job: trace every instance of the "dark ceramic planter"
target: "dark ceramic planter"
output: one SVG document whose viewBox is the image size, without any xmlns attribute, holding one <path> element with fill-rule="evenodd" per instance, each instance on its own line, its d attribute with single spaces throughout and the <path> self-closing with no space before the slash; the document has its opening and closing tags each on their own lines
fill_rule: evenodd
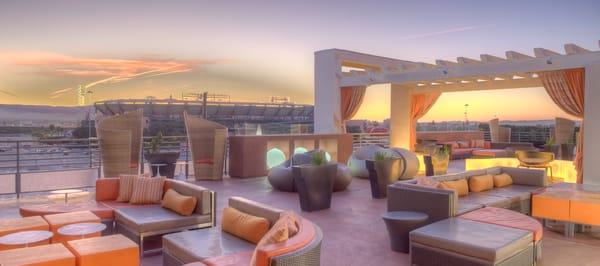
<svg viewBox="0 0 600 266">
<path fill-rule="evenodd" d="M 559 158 L 559 155 L 560 145 L 554 145 L 548 146 L 550 145 L 544 145 L 544 151 L 546 152 L 550 152 L 554 154 L 555 158 Z"/>
<path fill-rule="evenodd" d="M 371 187 L 372 197 L 378 199 L 387 197 L 387 186 L 397 181 L 401 173 L 401 166 L 402 162 L 400 158 L 393 158 L 395 159 L 378 160 L 380 161 L 368 160 L 366 162 L 366 166 L 369 173 L 369 178 Z"/>
<path fill-rule="evenodd" d="M 560 159 L 565 160 L 573 160 L 573 153 L 575 148 L 575 144 L 571 144 L 567 143 L 565 144 L 561 144 L 560 147 Z"/>
<path fill-rule="evenodd" d="M 166 177 L 172 179 L 174 175 L 176 163 L 179 157 L 180 153 L 178 152 L 161 152 L 157 153 L 149 153 L 145 154 L 145 159 L 151 164 L 166 164 L 160 167 L 160 171 L 161 175 Z M 151 167 L 152 176 L 156 176 L 157 170 L 158 167 Z"/>
<path fill-rule="evenodd" d="M 301 165 L 292 167 L 295 185 L 297 190 L 302 211 L 311 212 L 330 208 L 333 189 L 334 179 L 337 174 L 337 164 L 328 164 L 319 166 L 311 165 Z"/>
</svg>

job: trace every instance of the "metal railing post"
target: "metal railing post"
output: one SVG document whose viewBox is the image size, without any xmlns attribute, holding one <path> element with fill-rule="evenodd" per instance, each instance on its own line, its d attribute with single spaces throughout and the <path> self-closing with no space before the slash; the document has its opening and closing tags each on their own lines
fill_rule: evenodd
<svg viewBox="0 0 600 266">
<path fill-rule="evenodd" d="M 20 141 L 17 141 L 16 144 L 16 164 L 15 183 L 15 192 L 18 200 L 20 198 L 21 188 L 21 182 L 20 163 Z"/>
<path fill-rule="evenodd" d="M 189 177 L 189 141 L 186 135 L 185 140 L 185 163 L 186 161 L 185 167 L 185 171 L 186 181 Z"/>
</svg>

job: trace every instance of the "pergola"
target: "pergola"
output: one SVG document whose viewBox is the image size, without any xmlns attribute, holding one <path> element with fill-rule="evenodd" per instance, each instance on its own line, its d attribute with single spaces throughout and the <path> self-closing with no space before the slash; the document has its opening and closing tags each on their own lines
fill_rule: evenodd
<svg viewBox="0 0 600 266">
<path fill-rule="evenodd" d="M 507 51 L 504 57 L 482 54 L 478 60 L 459 56 L 456 61 L 436 60 L 435 64 L 402 60 L 337 49 L 322 50 L 315 52 L 315 133 L 342 133 L 344 129 L 344 121 L 351 118 L 358 108 L 361 100 L 354 99 L 349 101 L 342 94 L 362 91 L 362 96 L 367 86 L 377 84 L 389 84 L 391 89 L 390 132 L 390 146 L 411 148 L 411 123 L 415 122 L 411 117 L 411 104 L 416 95 L 456 91 L 485 90 L 538 87 L 544 87 L 543 81 L 540 77 L 541 73 L 575 69 L 584 69 L 584 95 L 585 103 L 583 109 L 584 136 L 583 163 L 584 183 L 600 183 L 600 165 L 597 158 L 600 147 L 600 94 L 600 51 L 591 51 L 573 44 L 565 44 L 563 54 L 542 48 L 534 48 L 534 57 L 514 51 Z"/>
</svg>

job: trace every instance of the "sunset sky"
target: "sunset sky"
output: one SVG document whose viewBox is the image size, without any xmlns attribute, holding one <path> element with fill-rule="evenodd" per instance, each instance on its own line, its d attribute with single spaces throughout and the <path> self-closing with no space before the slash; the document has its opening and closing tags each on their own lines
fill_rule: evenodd
<svg viewBox="0 0 600 266">
<path fill-rule="evenodd" d="M 76 89 L 78 85 L 93 85 L 93 100 L 154 97 L 160 98 L 179 97 L 183 93 L 206 91 L 231 95 L 233 101 L 267 101 L 270 96 L 289 96 L 297 103 L 313 103 L 313 52 L 321 49 L 340 48 L 408 60 L 433 63 L 437 59 L 455 60 L 458 56 L 477 58 L 482 53 L 502 56 L 507 49 L 532 54 L 533 47 L 543 47 L 562 52 L 564 43 L 575 43 L 589 49 L 597 50 L 600 37 L 600 1 L 231 1 L 15 1 L 1 0 L 0 5 L 0 104 L 30 104 L 77 105 Z M 542 88 L 444 94 L 423 121 L 462 120 L 465 103 L 470 104 L 469 115 L 471 120 L 488 120 L 496 116 L 502 119 L 540 119 L 567 116 L 555 106 Z M 388 89 L 384 86 L 373 86 L 368 89 L 365 103 L 355 118 L 383 120 L 389 116 Z"/>
</svg>

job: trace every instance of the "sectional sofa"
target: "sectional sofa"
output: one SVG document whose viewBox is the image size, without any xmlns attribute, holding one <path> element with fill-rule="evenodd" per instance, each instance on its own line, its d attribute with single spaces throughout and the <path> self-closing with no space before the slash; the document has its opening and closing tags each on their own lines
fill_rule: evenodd
<svg viewBox="0 0 600 266">
<path fill-rule="evenodd" d="M 547 185 L 546 174 L 543 170 L 507 167 L 495 167 L 487 169 L 475 170 L 460 173 L 427 177 L 437 181 L 447 181 L 470 178 L 470 177 L 488 174 L 495 175 L 506 173 L 512 177 L 513 184 L 509 186 L 480 192 L 470 192 L 467 196 L 458 197 L 456 191 L 422 186 L 416 184 L 417 180 L 400 181 L 388 186 L 388 211 L 398 211 L 403 210 L 423 212 L 429 215 L 430 223 L 456 216 L 487 206 L 510 209 L 526 214 L 531 214 L 531 194 Z"/>
</svg>

